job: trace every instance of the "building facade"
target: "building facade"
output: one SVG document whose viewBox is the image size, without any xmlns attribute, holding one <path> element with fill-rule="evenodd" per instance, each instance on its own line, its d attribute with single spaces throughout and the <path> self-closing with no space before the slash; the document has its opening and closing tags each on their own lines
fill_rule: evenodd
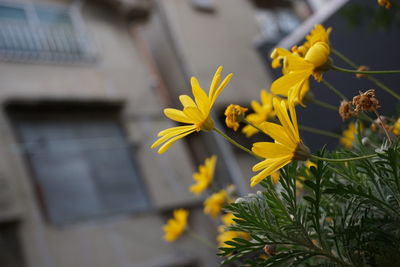
<svg viewBox="0 0 400 267">
<path fill-rule="evenodd" d="M 235 76 L 218 100 L 214 114 L 217 119 L 229 103 L 247 105 L 252 99 L 258 99 L 260 89 L 269 87 L 272 78 L 265 69 L 258 47 L 272 33 L 262 27 L 269 17 L 255 3 L 239 0 L 200 1 L 178 0 L 121 0 L 83 1 L 61 0 L 1 0 L 0 6 L 0 101 L 2 108 L 0 115 L 0 242 L 0 266 L 31 267 L 171 266 L 216 266 L 219 262 L 215 251 L 185 236 L 172 245 L 163 241 L 162 227 L 174 208 L 182 207 L 190 210 L 189 224 L 194 231 L 211 241 L 215 240 L 217 222 L 202 215 L 202 198 L 192 196 L 188 191 L 196 165 L 212 154 L 217 154 L 220 158 L 217 168 L 217 183 L 222 186 L 234 183 L 240 195 L 249 192 L 250 167 L 255 161 L 233 149 L 218 136 L 202 133 L 178 142 L 163 156 L 149 149 L 159 131 L 175 125 L 161 114 L 164 107 L 178 107 L 177 95 L 190 93 L 189 79 L 193 75 L 198 78 L 204 89 L 208 88 L 212 75 L 219 65 L 224 66 L 224 74 L 233 72 Z M 282 14 L 291 18 L 281 20 L 293 22 L 278 27 L 280 32 L 290 31 L 308 16 L 303 5 L 298 5 L 294 16 L 293 6 L 282 10 Z M 223 128 L 221 119 L 217 124 Z"/>
</svg>

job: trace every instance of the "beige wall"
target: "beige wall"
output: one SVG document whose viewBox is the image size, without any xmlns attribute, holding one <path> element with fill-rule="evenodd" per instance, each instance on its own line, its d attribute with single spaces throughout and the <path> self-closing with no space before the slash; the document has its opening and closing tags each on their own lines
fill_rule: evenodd
<svg viewBox="0 0 400 267">
<path fill-rule="evenodd" d="M 215 1 L 215 13 L 207 13 L 199 11 L 191 5 L 191 1 L 183 0 L 176 0 L 164 1 L 156 1 L 168 21 L 168 25 L 172 30 L 178 48 L 181 52 L 188 69 L 189 74 L 198 77 L 203 87 L 207 89 L 214 72 L 219 65 L 224 66 L 224 73 L 233 72 L 235 76 L 229 86 L 219 99 L 219 103 L 233 103 L 237 102 L 244 103 L 259 97 L 259 90 L 267 86 L 270 81 L 267 76 L 263 65 L 253 45 L 258 30 L 254 18 L 254 10 L 249 1 L 235 0 L 223 0 Z"/>
<path fill-rule="evenodd" d="M 153 205 L 151 210 L 138 214 L 129 214 L 58 227 L 46 222 L 39 208 L 38 200 L 34 191 L 31 174 L 24 161 L 9 121 L 4 112 L 0 116 L 0 141 L 3 145 L 0 151 L 0 161 L 1 177 L 10 187 L 0 195 L 9 204 L 0 207 L 0 218 L 9 219 L 15 218 L 20 221 L 22 243 L 27 265 L 32 267 L 145 266 L 162 266 L 166 263 L 173 265 L 184 256 L 189 259 L 200 259 L 202 266 L 215 266 L 217 262 L 214 256 L 216 251 L 205 250 L 201 244 L 194 242 L 187 237 L 173 245 L 165 243 L 162 239 L 162 226 L 167 219 L 161 213 L 166 209 L 182 206 L 193 206 L 190 221 L 196 230 L 200 224 L 205 235 L 212 239 L 212 231 L 203 225 L 210 225 L 209 221 L 200 215 L 200 200 L 190 195 L 187 189 L 192 182 L 191 177 L 194 168 L 187 155 L 187 150 L 183 143 L 177 143 L 172 150 L 162 157 L 149 149 L 151 143 L 155 140 L 157 131 L 172 125 L 161 116 L 161 102 L 152 89 L 152 82 L 136 46 L 131 37 L 128 25 L 124 22 L 114 18 L 109 11 L 92 5 L 84 5 L 83 16 L 88 31 L 97 48 L 98 60 L 92 64 L 62 65 L 47 63 L 0 63 L 0 101 L 4 103 L 11 99 L 26 100 L 55 100 L 90 101 L 97 100 L 126 102 L 122 118 L 130 141 L 138 145 L 137 154 L 146 187 Z M 36 1 L 66 3 L 71 1 Z"/>
</svg>

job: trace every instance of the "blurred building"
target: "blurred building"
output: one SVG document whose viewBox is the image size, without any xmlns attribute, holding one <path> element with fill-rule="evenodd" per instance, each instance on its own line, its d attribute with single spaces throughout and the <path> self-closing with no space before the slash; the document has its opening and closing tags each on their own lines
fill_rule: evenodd
<svg viewBox="0 0 400 267">
<path fill-rule="evenodd" d="M 326 1 L 161 0 L 110 0 L 94 1 L 50 0 L 0 0 L 0 100 L 3 108 L 0 116 L 0 266 L 69 267 L 108 266 L 217 266 L 219 261 L 214 252 L 186 236 L 172 245 L 163 241 L 162 226 L 174 208 L 183 207 L 191 211 L 189 222 L 192 229 L 211 241 L 215 239 L 217 223 L 202 215 L 202 199 L 192 196 L 188 191 L 196 165 L 212 154 L 219 155 L 216 182 L 221 186 L 235 183 L 239 194 L 247 193 L 251 166 L 255 160 L 234 149 L 217 135 L 201 133 L 177 142 L 164 156 L 149 148 L 159 131 L 175 125 L 161 114 L 164 107 L 179 107 L 176 96 L 190 93 L 189 77 L 195 75 L 206 91 L 217 66 L 224 66 L 223 76 L 231 72 L 236 75 L 220 97 L 214 110 L 217 118 L 230 102 L 245 105 L 258 98 L 260 88 L 268 88 L 272 78 L 265 68 L 266 51 L 295 29 L 312 14 L 317 14 Z M 221 116 L 219 126 L 223 128 Z"/>
<path fill-rule="evenodd" d="M 0 2 L 0 97 L 2 104 L 0 141 L 2 145 L 0 160 L 0 266 L 36 266 L 40 267 L 61 266 L 196 266 L 216 265 L 215 251 L 204 250 L 202 245 L 184 237 L 176 247 L 163 241 L 162 226 L 174 207 L 196 207 L 190 219 L 193 228 L 197 230 L 197 225 L 207 225 L 207 220 L 199 214 L 200 201 L 187 192 L 194 169 L 183 144 L 178 142 L 168 156 L 161 157 L 149 148 L 159 130 L 172 124 L 162 116 L 163 102 L 155 87 L 153 78 L 141 54 L 142 44 L 132 37 L 133 27 L 149 13 L 149 4 L 143 1 L 16 1 Z M 199 232 L 212 238 L 205 227 Z"/>
</svg>

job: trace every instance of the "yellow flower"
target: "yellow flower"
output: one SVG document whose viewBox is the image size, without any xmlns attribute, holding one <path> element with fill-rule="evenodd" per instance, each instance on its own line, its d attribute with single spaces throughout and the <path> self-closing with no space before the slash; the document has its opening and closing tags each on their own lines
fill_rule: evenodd
<svg viewBox="0 0 400 267">
<path fill-rule="evenodd" d="M 287 111 L 287 107 L 284 101 L 279 101 L 278 99 L 274 99 L 274 108 L 281 125 L 268 122 L 261 123 L 260 127 L 264 132 L 273 138 L 276 142 L 263 142 L 253 143 L 252 152 L 266 159 L 253 166 L 253 171 L 262 171 L 251 178 L 251 186 L 254 186 L 267 177 L 289 163 L 294 160 L 306 160 L 309 155 L 309 149 L 302 142 L 299 135 L 296 112 L 292 100 L 289 103 L 290 118 Z"/>
<path fill-rule="evenodd" d="M 218 234 L 217 239 L 220 248 L 221 247 L 231 247 L 230 245 L 226 244 L 224 242 L 231 241 L 235 238 L 249 239 L 250 237 L 250 235 L 248 233 L 240 231 L 226 231 L 224 225 L 223 227 L 222 225 L 218 227 L 219 236 Z"/>
<path fill-rule="evenodd" d="M 187 218 L 189 214 L 188 210 L 182 209 L 177 209 L 173 211 L 173 218 L 169 219 L 165 225 L 163 227 L 164 233 L 165 231 L 164 240 L 168 242 L 172 242 L 179 238 L 185 230 L 187 226 Z"/>
<path fill-rule="evenodd" d="M 309 160 L 307 160 L 304 164 L 308 169 L 312 167 L 317 167 L 317 164 Z"/>
<path fill-rule="evenodd" d="M 311 30 L 310 34 L 305 37 L 306 41 L 300 46 L 299 47 L 295 46 L 291 49 L 293 53 L 297 54 L 302 57 L 304 57 L 310 48 L 311 47 L 316 43 L 321 41 L 322 42 L 329 43 L 329 35 L 331 31 L 331 28 L 325 29 L 322 25 L 318 24 L 314 26 L 315 27 Z"/>
<path fill-rule="evenodd" d="M 223 207 L 227 201 L 228 197 L 227 193 L 225 190 L 221 190 L 218 192 L 213 194 L 208 198 L 204 201 L 204 210 L 203 210 L 205 214 L 209 214 L 212 218 L 216 219 L 218 216 Z"/>
<path fill-rule="evenodd" d="M 347 148 L 350 149 L 353 147 L 353 143 L 355 139 L 355 134 L 356 136 L 357 131 L 356 127 L 354 123 L 350 123 L 347 129 L 343 131 L 342 136 L 339 141 L 340 141 L 341 144 Z"/>
<path fill-rule="evenodd" d="M 377 1 L 380 6 L 384 6 L 386 9 L 390 9 L 392 6 L 391 2 L 388 0 L 377 0 Z"/>
<path fill-rule="evenodd" d="M 213 78 L 208 95 L 207 95 L 200 86 L 198 81 L 194 76 L 191 79 L 192 92 L 194 96 L 194 100 L 190 97 L 186 95 L 181 95 L 179 98 L 183 106 L 183 111 L 171 108 L 164 109 L 164 113 L 169 119 L 189 125 L 175 127 L 164 130 L 158 133 L 159 139 L 152 144 L 151 148 L 154 148 L 164 143 L 157 152 L 161 154 L 169 149 L 172 144 L 176 141 L 194 132 L 198 132 L 202 130 L 212 130 L 214 126 L 214 122 L 210 116 L 211 109 L 219 95 L 229 82 L 233 74 L 230 74 L 219 84 L 222 67 L 219 67 L 216 72 Z"/>
<path fill-rule="evenodd" d="M 273 110 L 273 106 L 272 102 L 273 96 L 272 94 L 263 89 L 263 90 L 260 91 L 261 105 L 259 102 L 253 100 L 251 103 L 252 108 L 255 112 L 246 116 L 246 120 L 250 122 L 256 126 L 258 126 L 263 122 L 274 116 L 275 116 L 275 112 Z M 250 125 L 245 125 L 247 126 L 243 127 L 242 132 L 248 137 L 250 137 L 258 132 L 258 130 Z"/>
<path fill-rule="evenodd" d="M 236 216 L 232 213 L 228 213 L 226 214 L 222 216 L 221 215 L 221 220 L 224 225 L 229 226 L 234 224 L 236 223 L 232 220 L 236 218 Z"/>
<path fill-rule="evenodd" d="M 198 172 L 193 174 L 193 178 L 196 182 L 196 184 L 192 185 L 189 189 L 190 191 L 196 195 L 200 195 L 204 190 L 206 190 L 211 183 L 214 177 L 215 168 L 217 160 L 217 156 L 213 155 L 205 160 L 205 164 L 199 166 L 199 170 Z"/>
<path fill-rule="evenodd" d="M 307 173 L 309 173 L 309 169 L 312 167 L 313 167 L 317 168 L 317 164 L 313 162 L 312 162 L 309 160 L 308 160 L 303 164 L 305 165 L 307 169 L 306 170 Z"/>
<path fill-rule="evenodd" d="M 330 53 L 329 37 L 330 29 L 326 30 L 322 25 L 316 25 L 314 29 L 308 37 L 307 35 L 307 42 L 303 44 L 302 49 L 298 49 L 300 52 L 291 53 L 288 51 L 281 48 L 274 51 L 271 56 L 275 60 L 280 57 L 284 61 L 283 71 L 284 75 L 272 83 L 271 90 L 273 94 L 288 96 L 288 98 L 294 99 L 295 103 L 299 103 L 304 106 L 303 99 L 309 89 L 308 79 L 312 74 L 317 81 L 321 81 L 322 77 L 322 68 L 328 61 Z"/>
<path fill-rule="evenodd" d="M 236 223 L 232 220 L 236 218 L 232 213 L 227 213 L 221 217 L 221 220 L 224 225 L 222 225 L 218 227 L 219 235 L 217 236 L 217 240 L 219 244 L 219 247 L 229 247 L 229 245 L 225 244 L 226 241 L 230 241 L 234 238 L 238 238 L 249 239 L 249 234 L 245 232 L 239 231 L 227 231 L 225 227 L 233 225 Z"/>
<path fill-rule="evenodd" d="M 244 115 L 244 113 L 249 109 L 245 108 L 244 108 L 238 105 L 230 104 L 226 109 L 224 114 L 226 117 L 225 122 L 228 128 L 232 128 L 235 132 L 240 127 L 239 122 L 243 119 Z"/>
<path fill-rule="evenodd" d="M 393 131 L 392 129 L 393 134 L 398 135 L 400 135 L 400 117 L 395 123 L 393 126 Z"/>
</svg>

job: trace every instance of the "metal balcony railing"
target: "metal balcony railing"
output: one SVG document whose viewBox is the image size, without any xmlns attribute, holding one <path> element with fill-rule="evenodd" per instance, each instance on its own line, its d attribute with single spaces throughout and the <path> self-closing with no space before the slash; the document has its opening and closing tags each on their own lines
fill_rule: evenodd
<svg viewBox="0 0 400 267">
<path fill-rule="evenodd" d="M 12 7 L 4 5 L 0 3 L 0 60 L 13 61 L 48 61 L 60 63 L 91 61 L 95 59 L 95 51 L 87 35 L 82 27 L 82 23 L 76 10 L 66 9 L 52 9 L 46 8 L 44 13 L 41 7 L 28 8 L 23 6 L 19 7 Z M 19 12 L 17 17 L 15 10 Z"/>
</svg>

